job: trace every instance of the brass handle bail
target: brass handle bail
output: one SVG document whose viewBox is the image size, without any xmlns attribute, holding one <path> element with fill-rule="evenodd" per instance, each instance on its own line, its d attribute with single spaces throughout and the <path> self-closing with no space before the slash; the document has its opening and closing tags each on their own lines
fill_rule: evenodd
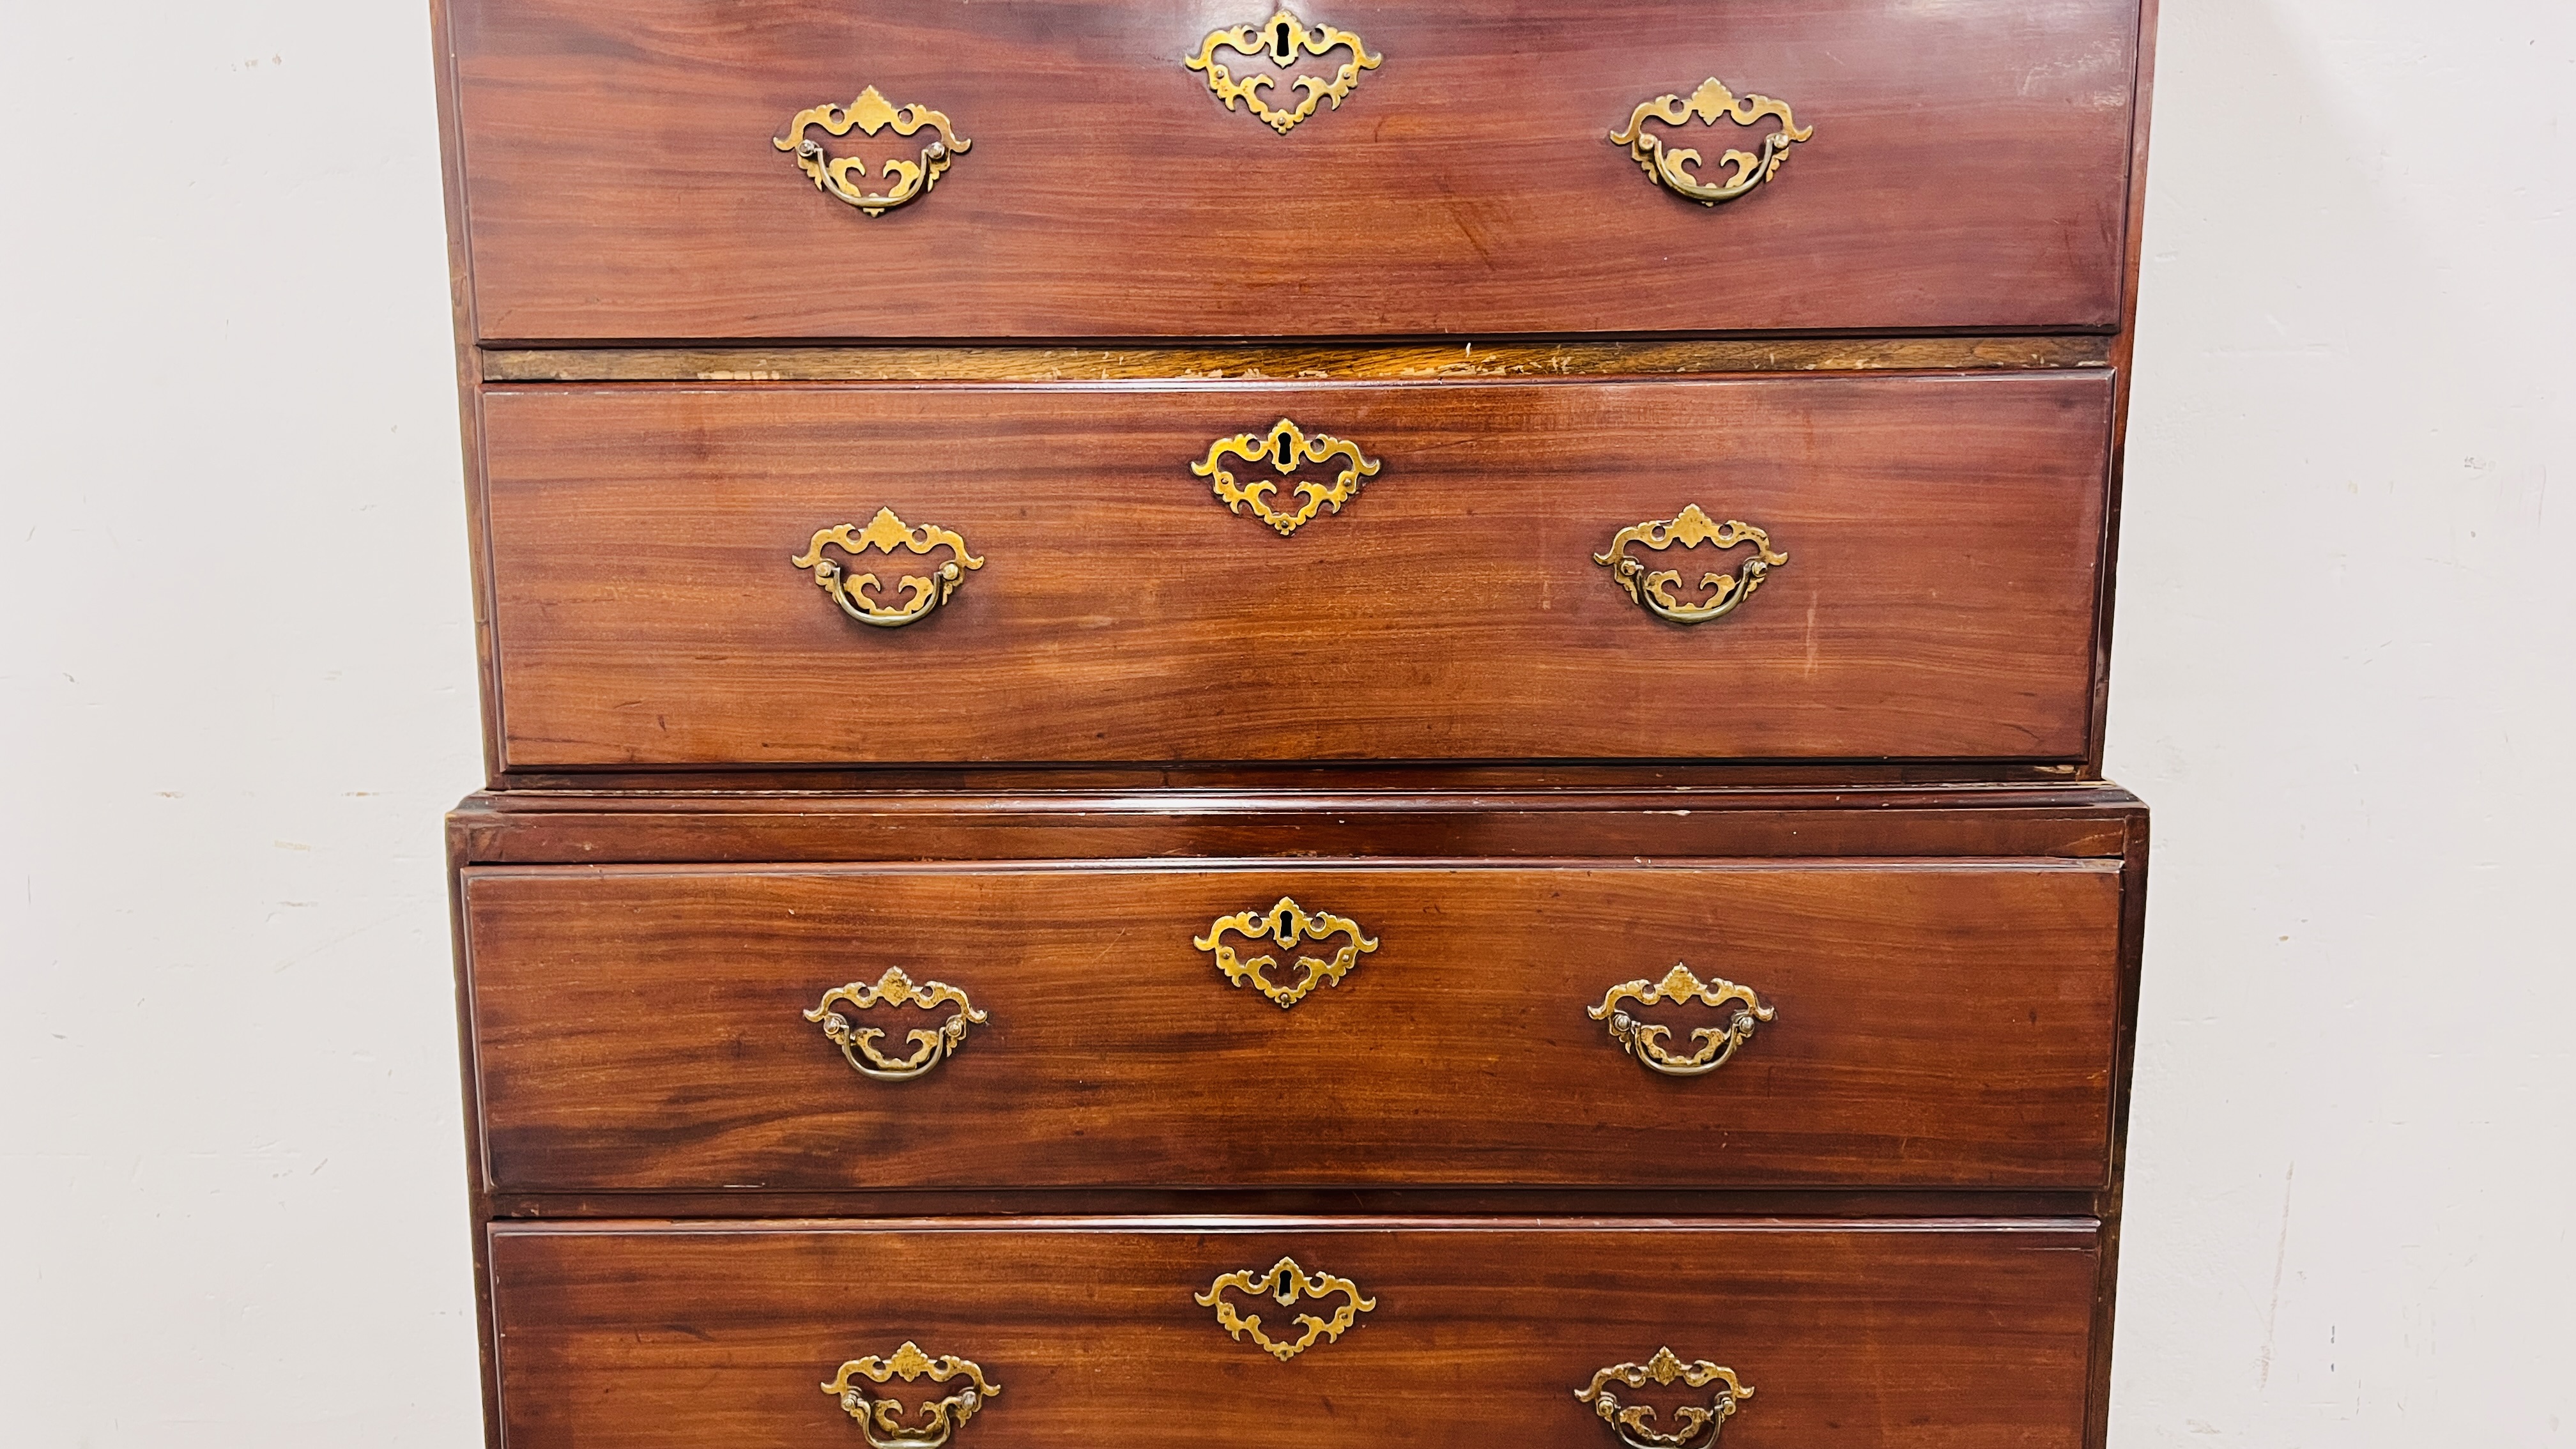
<svg viewBox="0 0 2576 1449">
<path fill-rule="evenodd" d="M 876 982 L 855 981 L 826 992 L 817 1007 L 803 1013 L 805 1021 L 820 1024 L 826 1037 L 839 1047 L 849 1065 L 866 1077 L 887 1081 L 909 1080 L 929 1072 L 962 1046 L 970 1024 L 985 1025 L 989 1015 L 973 1006 L 964 990 L 933 979 L 916 984 L 904 970 L 890 967 Z M 887 1034 L 880 1028 L 859 1026 L 833 1007 L 845 1004 L 854 1013 L 882 1006 L 914 1006 L 930 1010 L 947 1003 L 958 1009 L 935 1029 L 914 1029 L 906 1032 L 913 1049 L 908 1057 L 890 1057 L 875 1044 Z"/>
<path fill-rule="evenodd" d="M 1705 1441 L 1695 1449 L 1714 1449 L 1726 1421 L 1736 1413 L 1739 1403 L 1754 1396 L 1755 1389 L 1742 1383 L 1732 1370 L 1704 1360 L 1686 1364 L 1668 1347 L 1662 1347 L 1647 1363 L 1623 1363 L 1598 1371 L 1587 1388 L 1575 1392 L 1578 1401 L 1592 1405 L 1597 1414 L 1630 1449 L 1683 1449 L 1705 1434 Z M 1662 1387 L 1678 1382 L 1695 1389 L 1718 1385 L 1709 1407 L 1685 1406 L 1675 1410 L 1673 1432 L 1659 1432 L 1654 1426 L 1658 1415 L 1651 1406 L 1623 1406 L 1609 1387 L 1614 1383 L 1640 1389 L 1650 1381 Z"/>
<path fill-rule="evenodd" d="M 1760 1025 L 1775 1020 L 1776 1009 L 1762 1003 L 1754 990 L 1719 977 L 1703 982 L 1684 964 L 1678 963 L 1661 981 L 1636 980 L 1612 987 L 1597 1006 L 1587 1009 L 1591 1019 L 1606 1022 L 1609 1037 L 1649 1069 L 1668 1076 L 1693 1077 L 1717 1071 L 1753 1036 Z M 1725 1028 L 1698 1028 L 1691 1033 L 1696 1050 L 1684 1056 L 1666 1047 L 1672 1028 L 1643 1021 L 1622 1007 L 1623 1001 L 1645 1006 L 1696 1002 L 1713 1008 L 1738 1007 Z"/>
<path fill-rule="evenodd" d="M 962 536 L 933 524 L 915 528 L 904 523 L 890 508 L 881 508 L 865 527 L 846 524 L 816 531 L 804 553 L 789 560 L 795 568 L 812 571 L 814 581 L 850 619 L 873 627 L 890 628 L 912 624 L 951 599 L 969 570 L 981 570 L 984 560 L 971 554 Z M 870 595 L 882 586 L 874 572 L 851 576 L 844 564 L 825 555 L 826 546 L 838 548 L 855 557 L 873 549 L 891 556 L 898 547 L 922 556 L 945 546 L 953 555 L 927 576 L 900 576 L 896 583 L 906 597 L 900 604 L 881 603 Z"/>
<path fill-rule="evenodd" d="M 1611 143 L 1629 147 L 1632 159 L 1658 184 L 1685 198 L 1710 207 L 1742 197 L 1777 175 L 1791 146 L 1812 139 L 1814 127 L 1798 128 L 1787 104 L 1759 94 L 1738 98 L 1718 78 L 1710 77 L 1687 98 L 1670 93 L 1638 105 L 1626 126 L 1610 134 Z M 1719 179 L 1703 181 L 1693 170 L 1703 160 L 1696 149 L 1665 150 L 1663 138 L 1645 128 L 1649 120 L 1679 126 L 1695 118 L 1709 127 L 1724 119 L 1739 127 L 1752 127 L 1767 117 L 1779 120 L 1779 128 L 1763 134 L 1758 155 L 1735 149 L 1725 150 L 1719 164 L 1733 169 Z"/>
<path fill-rule="evenodd" d="M 1775 550 L 1765 530 L 1740 521 L 1717 522 L 1694 503 L 1670 520 L 1644 522 L 1620 529 L 1605 552 L 1592 556 L 1595 563 L 1612 569 L 1614 579 L 1632 600 L 1660 619 L 1693 626 L 1729 616 L 1750 599 L 1766 580 L 1770 571 L 1789 563 L 1789 555 Z M 1626 552 L 1632 543 L 1658 553 L 1675 546 L 1691 551 L 1705 543 L 1723 550 L 1750 543 L 1755 551 L 1733 575 L 1716 570 L 1703 575 L 1700 587 L 1714 591 L 1705 603 L 1683 603 L 1676 594 L 1681 570 L 1649 570 L 1644 562 Z"/>
<path fill-rule="evenodd" d="M 844 1411 L 857 1421 L 870 1449 L 937 1449 L 1002 1391 L 973 1361 L 947 1355 L 932 1358 L 908 1340 L 890 1357 L 869 1356 L 842 1363 L 834 1378 L 821 1384 L 822 1391 L 838 1398 Z M 921 1406 L 919 1427 L 904 1426 L 904 1406 L 899 1400 L 870 1394 L 861 1380 L 884 1386 L 898 1375 L 908 1383 L 927 1375 L 936 1385 L 962 1376 L 970 1381 L 959 1392 Z"/>
<path fill-rule="evenodd" d="M 806 109 L 793 116 L 785 136 L 772 139 L 776 150 L 793 154 L 796 164 L 820 190 L 874 218 L 927 194 L 960 155 L 971 149 L 973 142 L 956 134 L 946 114 L 917 104 L 895 107 L 871 84 L 849 106 L 827 105 Z M 880 174 L 892 181 L 885 192 L 871 192 L 864 183 L 868 172 L 864 158 L 833 158 L 824 145 L 805 134 L 813 126 L 838 139 L 854 129 L 871 138 L 889 127 L 894 136 L 909 138 L 928 126 L 937 134 L 921 148 L 916 162 L 896 157 L 885 161 Z"/>
</svg>

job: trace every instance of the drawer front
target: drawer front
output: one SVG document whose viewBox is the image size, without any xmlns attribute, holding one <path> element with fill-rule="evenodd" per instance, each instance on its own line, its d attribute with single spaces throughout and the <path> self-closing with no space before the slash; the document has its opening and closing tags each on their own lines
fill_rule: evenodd
<svg viewBox="0 0 2576 1449">
<path fill-rule="evenodd" d="M 512 769 L 660 765 L 1379 759 L 2083 759 L 2089 744 L 2112 379 L 2098 375 L 1189 388 L 906 386 L 498 391 L 486 398 L 487 510 L 504 759 Z"/>
<path fill-rule="evenodd" d="M 2081 1442 L 2099 1233 L 2088 1223 L 1930 1228 L 1881 1225 L 1440 1228 L 1268 1225 L 1223 1231 L 1141 1227 L 1009 1229 L 993 1224 L 955 1227 L 759 1226 L 681 1230 L 495 1227 L 490 1242 L 502 1414 L 512 1449 L 845 1445 L 931 1442 L 937 1401 L 960 1449 L 1111 1444 L 1157 1449 L 1252 1443 L 1374 1449 L 1521 1444 L 1616 1448 L 1621 1439 L 1584 1393 L 1606 1369 L 1650 1367 L 1664 1348 L 1696 1374 L 1604 1381 L 1618 1411 L 1654 1407 L 1653 1430 L 1679 1430 L 1685 1407 L 1715 1418 L 1727 1449 L 1834 1444 L 1842 1449 L 2072 1449 Z M 853 1386 L 861 1414 L 890 1399 L 887 1421 L 861 1429 L 827 1381 Z M 907 1344 L 940 1361 L 929 1373 L 899 1357 Z M 1259 1325 L 1228 1334 L 1219 1311 Z M 1270 1275 L 1293 1263 L 1294 1286 Z"/>
<path fill-rule="evenodd" d="M 917 0 L 901 5 L 685 0 L 451 0 L 448 9 L 477 320 L 485 339 L 1165 337 L 1783 329 L 2111 328 L 2118 318 L 2136 65 L 2138 0 L 1805 0 L 1797 5 L 1664 0 L 1457 4 L 1314 1 L 1291 65 L 1221 48 L 1212 59 L 1274 112 L 1298 106 L 1297 77 L 1352 83 L 1282 134 L 1187 65 L 1216 29 L 1260 24 L 1270 7 L 1153 0 Z M 1753 161 L 1743 194 L 1706 206 L 1659 181 L 1653 152 L 1611 138 L 1658 101 L 1680 119 L 1643 125 L 1685 183 L 1722 186 Z"/>
<path fill-rule="evenodd" d="M 1503 1185 L 2094 1188 L 2106 1177 L 2122 887 L 2116 861 L 1759 861 L 1600 869 L 1567 866 L 482 868 L 465 871 L 464 896 L 487 1171 L 501 1190 Z"/>
</svg>

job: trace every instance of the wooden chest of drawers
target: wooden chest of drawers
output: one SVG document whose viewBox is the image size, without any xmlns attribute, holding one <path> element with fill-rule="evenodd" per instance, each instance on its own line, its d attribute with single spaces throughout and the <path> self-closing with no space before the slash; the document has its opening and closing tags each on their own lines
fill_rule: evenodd
<svg viewBox="0 0 2576 1449">
<path fill-rule="evenodd" d="M 438 16 L 491 783 L 449 818 L 490 1430 L 494 1446 L 1389 1445 L 2099 1445 L 2103 1429 L 2146 841 L 2144 808 L 2098 775 L 2152 0 L 1519 0 L 1261 12 L 1168 1 L 446 0 Z"/>
</svg>

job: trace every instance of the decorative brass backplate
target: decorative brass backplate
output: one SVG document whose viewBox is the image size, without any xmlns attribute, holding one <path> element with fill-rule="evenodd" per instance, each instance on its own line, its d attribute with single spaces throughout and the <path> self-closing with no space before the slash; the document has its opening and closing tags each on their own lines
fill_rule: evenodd
<svg viewBox="0 0 2576 1449">
<path fill-rule="evenodd" d="M 1206 936 L 1192 939 L 1195 948 L 1213 953 L 1216 966 L 1237 989 L 1249 983 L 1284 1010 L 1293 1007 L 1320 985 L 1335 985 L 1356 966 L 1360 955 L 1376 951 L 1379 941 L 1364 936 L 1355 921 L 1328 914 L 1309 914 L 1291 898 L 1284 897 L 1266 911 L 1247 911 L 1215 920 Z M 1329 961 L 1301 955 L 1296 963 L 1304 974 L 1294 987 L 1280 987 L 1263 974 L 1278 965 L 1276 958 L 1267 954 L 1244 962 L 1222 938 L 1230 932 L 1251 939 L 1272 939 L 1283 951 L 1295 948 L 1301 940 L 1323 942 L 1337 935 L 1347 938 Z"/>
<path fill-rule="evenodd" d="M 916 984 L 903 969 L 890 967 L 876 982 L 852 982 L 826 992 L 817 1007 L 802 1014 L 807 1021 L 821 1024 L 826 1037 L 837 1045 L 854 1070 L 878 1080 L 904 1080 L 925 1074 L 962 1046 L 969 1024 L 986 1024 L 987 1013 L 972 1006 L 964 990 L 933 979 Z M 876 1027 L 855 1027 L 850 1019 L 831 1009 L 837 1001 L 861 1012 L 881 1005 L 892 1007 L 914 1006 L 933 1010 L 945 1003 L 958 1008 L 938 1029 L 912 1029 L 906 1034 L 914 1049 L 908 1057 L 895 1058 L 882 1053 L 875 1044 L 886 1032 Z"/>
<path fill-rule="evenodd" d="M 970 554 L 963 538 L 938 526 L 909 527 L 889 508 L 881 508 L 865 528 L 847 524 L 816 531 L 805 553 L 790 559 L 795 568 L 812 570 L 815 583 L 827 592 L 848 617 L 875 627 L 897 627 L 914 622 L 948 601 L 962 580 L 964 570 L 983 568 L 984 560 Z M 873 572 L 850 578 L 841 564 L 823 556 L 826 545 L 836 546 L 855 556 L 872 548 L 891 555 L 898 545 L 919 556 L 945 545 L 955 556 L 939 566 L 932 577 L 904 576 L 898 582 L 907 597 L 900 606 L 880 605 L 867 595 L 881 585 Z"/>
<path fill-rule="evenodd" d="M 1717 1443 L 1725 1421 L 1736 1412 L 1739 1401 L 1753 1397 L 1756 1390 L 1741 1383 L 1733 1371 L 1704 1360 L 1686 1365 L 1666 1346 L 1644 1364 L 1624 1363 L 1598 1371 L 1587 1388 L 1576 1392 L 1577 1401 L 1592 1404 L 1597 1414 L 1632 1449 L 1679 1449 L 1706 1432 L 1704 1449 Z M 1655 1431 L 1656 1410 L 1646 1406 L 1622 1406 L 1608 1387 L 1614 1382 L 1640 1389 L 1650 1381 L 1664 1387 L 1679 1381 L 1694 1389 L 1720 1384 L 1709 1409 L 1687 1406 L 1676 1409 L 1672 1434 Z"/>
<path fill-rule="evenodd" d="M 1753 595 L 1772 569 L 1790 562 L 1787 554 L 1774 551 L 1764 530 L 1739 521 L 1715 522 L 1694 503 L 1673 520 L 1640 523 L 1620 530 L 1606 552 L 1592 556 L 1597 564 L 1613 568 L 1616 580 L 1632 598 L 1656 617 L 1683 624 L 1700 624 L 1728 616 Z M 1643 563 L 1625 552 L 1632 542 L 1658 552 L 1677 545 L 1689 550 L 1710 542 L 1722 550 L 1750 542 L 1756 549 L 1733 576 L 1717 571 L 1703 575 L 1701 587 L 1716 591 L 1705 604 L 1684 604 L 1673 592 L 1681 577 L 1679 570 L 1649 572 Z"/>
<path fill-rule="evenodd" d="M 1232 112 L 1238 99 L 1246 102 L 1252 114 L 1283 136 L 1315 112 L 1320 102 L 1328 100 L 1335 109 L 1356 88 L 1362 71 L 1378 68 L 1383 56 L 1369 54 L 1358 35 L 1325 25 L 1310 26 L 1284 7 L 1265 22 L 1215 30 L 1206 35 L 1199 52 L 1183 61 L 1187 69 L 1205 73 L 1210 92 Z M 1282 111 L 1266 105 L 1257 92 L 1274 84 L 1275 77 L 1262 73 L 1237 81 L 1227 64 L 1215 58 L 1220 47 L 1247 56 L 1265 56 L 1282 70 L 1295 63 L 1300 53 L 1321 57 L 1346 45 L 1354 58 L 1342 63 L 1331 81 L 1300 75 L 1292 83 L 1305 97 L 1294 110 Z"/>
<path fill-rule="evenodd" d="M 1752 989 L 1718 978 L 1704 983 L 1683 964 L 1679 963 L 1657 983 L 1641 979 L 1610 988 L 1599 1005 L 1587 1010 L 1591 1019 L 1607 1022 L 1610 1037 L 1650 1069 L 1669 1076 L 1700 1076 L 1723 1066 L 1760 1026 L 1775 1019 L 1776 1009 L 1763 1004 Z M 1686 1057 L 1674 1054 L 1663 1045 L 1671 1036 L 1670 1028 L 1637 1020 L 1618 1006 L 1625 999 L 1647 1007 L 1661 1002 L 1684 1003 L 1695 1002 L 1719 1009 L 1733 1002 L 1740 1006 L 1724 1029 L 1700 1028 L 1691 1033 L 1698 1050 Z"/>
<path fill-rule="evenodd" d="M 874 218 L 929 192 L 958 156 L 971 149 L 972 141 L 956 135 L 946 114 L 917 104 L 895 107 L 871 84 L 847 107 L 824 105 L 798 112 L 790 122 L 786 136 L 772 139 L 776 150 L 793 153 L 797 164 L 820 189 Z M 864 188 L 867 165 L 863 158 L 836 158 L 804 132 L 815 125 L 836 139 L 856 129 L 869 138 L 890 127 L 896 137 L 910 137 L 928 126 L 938 134 L 921 148 L 918 161 L 887 159 L 880 174 L 893 180 L 887 192 L 871 193 Z"/>
<path fill-rule="evenodd" d="M 1366 458 L 1355 444 L 1323 433 L 1309 437 L 1291 420 L 1283 417 L 1265 434 L 1241 434 L 1212 442 L 1204 458 L 1189 465 L 1193 475 L 1213 479 L 1212 492 L 1234 513 L 1250 512 L 1285 538 L 1329 508 L 1337 514 L 1369 478 L 1381 472 L 1381 462 Z M 1294 514 L 1276 511 L 1268 501 L 1280 485 L 1266 479 L 1240 485 L 1223 461 L 1228 457 L 1272 467 L 1283 479 L 1304 464 L 1342 463 L 1341 471 L 1329 484 L 1309 481 L 1296 484 L 1293 491 L 1305 500 Z"/>
<path fill-rule="evenodd" d="M 1216 1308 L 1218 1324 L 1238 1341 L 1248 1332 L 1255 1344 L 1284 1364 L 1312 1346 L 1319 1338 L 1335 1340 L 1356 1322 L 1357 1314 L 1375 1309 L 1376 1299 L 1363 1296 L 1353 1281 L 1323 1273 L 1306 1273 L 1292 1258 L 1284 1257 L 1257 1279 L 1251 1269 L 1220 1275 L 1206 1292 L 1194 1295 L 1195 1303 Z M 1284 1308 L 1292 1307 L 1302 1298 L 1321 1301 L 1338 1296 L 1344 1299 L 1329 1320 L 1310 1314 L 1299 1314 L 1294 1321 L 1305 1330 L 1295 1341 L 1275 1341 L 1262 1332 L 1260 1315 L 1241 1315 L 1224 1295 L 1228 1287 L 1252 1296 L 1269 1296 Z"/>
<path fill-rule="evenodd" d="M 986 1378 L 977 1363 L 952 1356 L 929 1357 L 913 1342 L 905 1341 L 889 1359 L 870 1356 L 842 1363 L 834 1378 L 820 1385 L 823 1391 L 838 1397 L 842 1408 L 859 1423 L 871 1449 L 936 1449 L 1002 1390 Z M 882 1386 L 898 1375 L 908 1383 L 926 1375 L 936 1384 L 963 1376 L 971 1382 L 957 1393 L 921 1406 L 922 1424 L 917 1428 L 903 1428 L 904 1406 L 899 1400 L 871 1397 L 858 1381 L 862 1377 Z"/>
<path fill-rule="evenodd" d="M 1613 144 L 1625 145 L 1647 175 L 1674 193 L 1711 207 L 1747 194 L 1779 172 L 1790 146 L 1812 138 L 1813 128 L 1798 128 L 1787 104 L 1758 94 L 1739 98 L 1713 76 L 1687 98 L 1669 93 L 1638 105 L 1626 127 L 1611 134 Z M 1781 128 L 1764 134 L 1759 156 L 1739 150 L 1726 149 L 1719 163 L 1734 170 L 1719 180 L 1704 182 L 1692 172 L 1702 159 L 1697 149 L 1665 150 L 1662 137 L 1645 129 L 1649 119 L 1679 126 L 1694 118 L 1712 126 L 1722 119 L 1751 128 L 1766 117 L 1777 118 Z"/>
</svg>

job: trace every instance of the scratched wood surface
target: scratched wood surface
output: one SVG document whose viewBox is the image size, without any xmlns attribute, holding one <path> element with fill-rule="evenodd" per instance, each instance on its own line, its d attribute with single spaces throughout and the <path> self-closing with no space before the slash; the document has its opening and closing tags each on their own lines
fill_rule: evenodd
<svg viewBox="0 0 2576 1449">
<path fill-rule="evenodd" d="M 1270 6 L 1189 0 L 918 0 L 897 6 L 818 0 L 453 0 L 449 27 L 476 311 L 485 340 L 1303 337 L 1469 333 L 2112 329 L 2120 316 L 2138 27 L 2137 0 L 1594 0 L 1576 12 L 1553 0 L 1388 0 L 1306 17 L 1355 29 L 1382 61 L 1344 102 L 1282 136 L 1219 103 L 1181 62 L 1213 27 L 1261 21 Z M 1813 132 L 1771 183 L 1712 210 L 1658 189 L 1609 135 L 1641 103 L 1714 76 L 1738 91 L 1785 99 Z M 803 108 L 851 102 L 863 87 L 944 111 L 972 145 L 926 198 L 873 219 L 819 192 L 772 143 Z M 1759 126 L 1676 127 L 1673 149 L 1758 148 Z M 834 143 L 874 167 L 899 151 L 892 133 Z"/>
<path fill-rule="evenodd" d="M 1099 761 L 1999 758 L 2081 760 L 2088 746 L 2111 381 L 2102 375 L 1400 385 L 617 387 L 495 389 L 484 401 L 493 629 L 505 762 L 510 768 Z M 1730 618 L 1691 628 L 1650 617 L 1594 559 L 1621 530 L 1692 506 L 1762 527 L 1789 560 Z M 891 508 L 908 524 L 953 528 L 985 562 L 942 609 L 898 630 L 856 625 L 791 560 L 816 532 Z M 1285 537 L 1221 504 L 1189 469 L 1218 437 L 1263 430 L 1281 417 L 1357 443 L 1383 470 L 1345 507 Z M 1685 592 L 1750 552 L 1637 552 L 1685 575 Z M 929 566 L 871 554 L 850 569 L 916 574 Z"/>
<path fill-rule="evenodd" d="M 1636 868 L 1326 868 L 1285 862 L 1227 867 L 470 868 L 464 897 L 488 1171 L 505 1189 L 611 1189 L 1552 1184 L 1609 1186 L 2098 1188 L 2105 1176 L 2123 889 L 2117 861 L 1915 861 Z M 1675 962 L 1751 987 L 1777 1015 L 1717 1071 L 1688 1079 L 1649 1072 L 1586 1013 L 1622 982 L 1659 980 Z M 990 1019 L 926 1075 L 899 1083 L 864 1078 L 802 1013 L 843 982 L 875 982 L 889 967 L 961 987 Z M 1216 920 L 1286 899 L 1354 921 L 1376 944 L 1343 978 L 1283 1010 L 1194 947 Z M 1293 986 L 1345 939 L 1280 946 L 1238 934 L 1223 938 L 1276 985 Z M 899 1055 L 955 1008 L 842 1009 Z M 1737 1006 L 1625 1004 L 1688 1053 L 1695 1028 L 1725 1029 Z"/>
<path fill-rule="evenodd" d="M 485 349 L 477 353 L 481 378 L 490 382 L 709 381 L 1233 381 L 1453 380 L 1799 372 L 1958 371 L 2108 367 L 2113 338 L 2094 335 L 2001 337 L 1809 338 L 1794 336 L 1676 341 L 1576 339 L 1346 345 L 1200 345 L 1116 348 L 1041 346 L 783 346 Z"/>
<path fill-rule="evenodd" d="M 1616 1446 L 1616 1438 L 1577 1395 L 1604 1367 L 1648 1361 L 1660 1347 L 1731 1368 L 1752 1391 L 1722 1430 L 1726 1449 L 2074 1449 L 2082 1440 L 2098 1232 L 2088 1221 L 1927 1225 L 1730 1223 L 1477 1226 L 1453 1221 L 1015 1224 L 968 1222 L 493 1228 L 490 1249 L 503 1411 L 512 1449 L 842 1446 L 861 1437 L 824 1382 L 848 1359 L 892 1355 L 902 1343 L 972 1361 L 996 1390 L 953 1441 L 977 1449 L 1053 1449 L 1090 1443 L 1168 1449 L 1240 1444 L 1488 1449 L 1493 1445 Z M 1225 1331 L 1196 1297 L 1229 1272 L 1260 1276 L 1288 1256 L 1303 1270 L 1346 1279 L 1375 1305 L 1285 1363 Z M 1344 1297 L 1281 1304 L 1226 1288 L 1222 1296 L 1274 1340 L 1302 1337 L 1296 1314 L 1334 1315 Z M 914 1428 L 922 1404 L 966 1386 L 923 1378 L 882 1389 Z M 1614 1389 L 1624 1404 L 1653 1404 L 1668 1429 L 1687 1388 Z"/>
</svg>

